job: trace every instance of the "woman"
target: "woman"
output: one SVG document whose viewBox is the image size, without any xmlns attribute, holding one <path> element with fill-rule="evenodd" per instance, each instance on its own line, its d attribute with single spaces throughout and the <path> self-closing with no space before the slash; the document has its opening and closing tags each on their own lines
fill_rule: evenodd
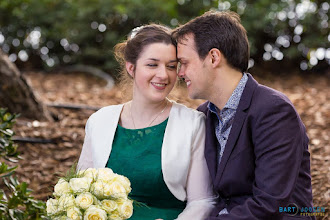
<svg viewBox="0 0 330 220">
<path fill-rule="evenodd" d="M 92 115 L 87 122 L 85 139 L 78 165 L 79 169 L 108 167 L 117 173 L 124 175 L 130 179 L 132 190 L 130 197 L 137 201 L 146 203 L 148 207 L 134 207 L 134 212 L 131 219 L 196 219 L 204 219 L 209 213 L 213 206 L 213 195 L 208 171 L 204 157 L 204 142 L 205 136 L 204 115 L 166 98 L 174 86 L 177 78 L 176 72 L 177 68 L 176 47 L 170 35 L 170 29 L 160 25 L 152 24 L 134 29 L 128 40 L 115 46 L 116 57 L 122 65 L 123 70 L 133 81 L 133 97 L 131 101 L 123 104 L 104 107 Z"/>
</svg>

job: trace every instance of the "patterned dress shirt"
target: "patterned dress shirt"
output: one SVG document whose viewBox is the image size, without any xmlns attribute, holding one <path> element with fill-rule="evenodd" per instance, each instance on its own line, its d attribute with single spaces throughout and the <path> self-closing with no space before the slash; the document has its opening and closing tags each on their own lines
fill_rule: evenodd
<svg viewBox="0 0 330 220">
<path fill-rule="evenodd" d="M 218 165 L 220 164 L 225 148 L 232 126 L 234 118 L 238 105 L 246 84 L 248 77 L 246 73 L 243 73 L 243 75 L 239 83 L 235 89 L 222 110 L 221 110 L 214 105 L 214 104 L 210 102 L 208 106 L 209 110 L 217 116 L 218 120 L 219 121 L 215 121 L 215 132 L 218 142 Z M 226 214 L 228 214 L 228 212 L 226 208 L 225 208 L 219 212 L 219 215 Z"/>
<path fill-rule="evenodd" d="M 247 81 L 248 77 L 246 73 L 244 73 L 243 76 L 222 110 L 221 110 L 214 105 L 214 104 L 210 102 L 208 106 L 209 110 L 217 116 L 218 120 L 219 121 L 215 121 L 215 132 L 218 142 L 218 164 L 220 164 L 223 154 L 230 132 L 239 102 Z"/>
</svg>

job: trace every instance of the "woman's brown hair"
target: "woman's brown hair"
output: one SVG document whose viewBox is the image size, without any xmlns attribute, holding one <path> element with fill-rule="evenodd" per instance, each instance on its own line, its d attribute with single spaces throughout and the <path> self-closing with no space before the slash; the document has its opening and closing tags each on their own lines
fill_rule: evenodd
<svg viewBox="0 0 330 220">
<path fill-rule="evenodd" d="M 175 42 L 171 36 L 171 29 L 165 26 L 158 24 L 150 24 L 148 25 L 141 26 L 132 30 L 127 40 L 123 42 L 119 43 L 114 47 L 115 51 L 115 56 L 121 67 L 121 72 L 120 81 L 121 87 L 126 87 L 131 81 L 131 76 L 127 72 L 125 63 L 129 62 L 135 65 L 140 55 L 143 51 L 145 47 L 151 44 L 155 43 L 159 43 L 172 44 L 176 46 Z"/>
</svg>

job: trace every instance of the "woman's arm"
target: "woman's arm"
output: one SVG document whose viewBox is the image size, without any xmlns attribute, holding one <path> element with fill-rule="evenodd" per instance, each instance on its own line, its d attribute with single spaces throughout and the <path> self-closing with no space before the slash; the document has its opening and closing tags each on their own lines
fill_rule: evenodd
<svg viewBox="0 0 330 220">
<path fill-rule="evenodd" d="M 88 168 L 92 168 L 93 166 L 93 156 L 92 152 L 91 135 L 91 118 L 89 118 L 86 124 L 85 129 L 85 136 L 83 145 L 82 149 L 78 163 L 77 168 L 79 170 L 84 170 Z"/>
<path fill-rule="evenodd" d="M 199 220 L 204 219 L 209 216 L 210 213 L 214 206 L 216 197 L 214 194 L 213 189 L 211 182 L 211 178 L 208 170 L 204 155 L 205 141 L 205 121 L 203 116 L 201 115 L 198 119 L 194 125 L 195 131 L 192 137 L 194 139 L 192 142 L 192 154 L 189 172 L 188 175 L 186 188 L 187 192 L 187 205 L 183 212 L 178 216 L 177 220 L 186 220 L 190 219 Z"/>
</svg>

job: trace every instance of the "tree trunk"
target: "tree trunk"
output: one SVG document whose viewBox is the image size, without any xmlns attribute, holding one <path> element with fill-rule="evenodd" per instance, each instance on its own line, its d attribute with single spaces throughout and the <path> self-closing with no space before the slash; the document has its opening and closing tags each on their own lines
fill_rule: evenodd
<svg viewBox="0 0 330 220">
<path fill-rule="evenodd" d="M 9 60 L 7 55 L 0 50 L 0 107 L 7 108 L 10 112 L 15 113 L 20 113 L 22 116 L 38 120 L 52 120 L 50 114 L 43 103 L 38 99 L 32 89 L 28 84 L 25 79 L 15 65 Z"/>
</svg>

